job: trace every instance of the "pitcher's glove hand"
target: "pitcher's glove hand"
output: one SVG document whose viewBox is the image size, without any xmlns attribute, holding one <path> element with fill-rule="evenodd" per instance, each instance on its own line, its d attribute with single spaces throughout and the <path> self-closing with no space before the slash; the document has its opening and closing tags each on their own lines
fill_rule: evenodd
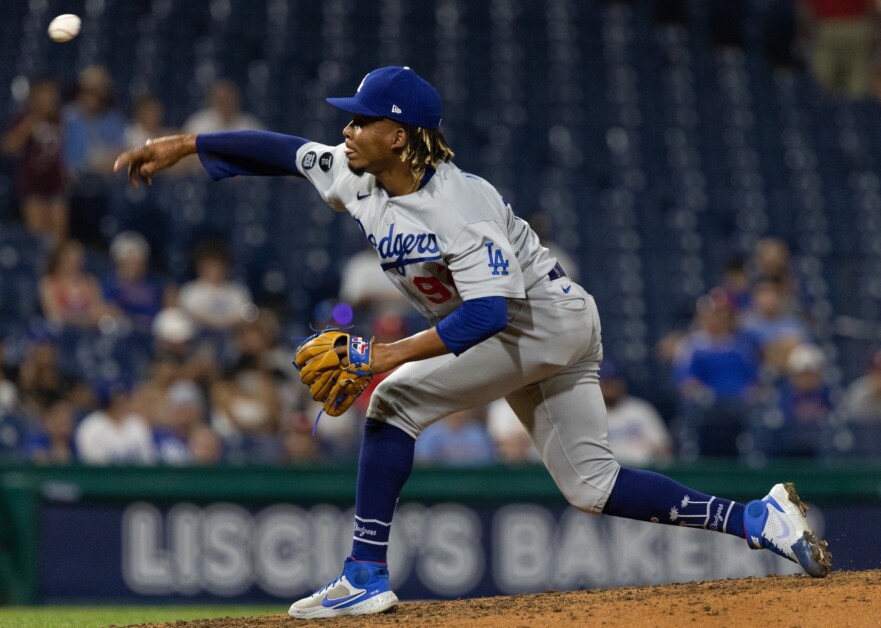
<svg viewBox="0 0 881 628">
<path fill-rule="evenodd" d="M 298 369 L 301 381 L 307 386 L 313 399 L 322 403 L 326 413 L 332 416 L 338 416 L 345 412 L 371 381 L 373 373 L 371 362 L 373 345 L 373 339 L 367 340 L 361 337 L 353 336 L 337 329 L 327 329 L 308 338 L 300 344 L 296 352 L 294 364 Z"/>
</svg>

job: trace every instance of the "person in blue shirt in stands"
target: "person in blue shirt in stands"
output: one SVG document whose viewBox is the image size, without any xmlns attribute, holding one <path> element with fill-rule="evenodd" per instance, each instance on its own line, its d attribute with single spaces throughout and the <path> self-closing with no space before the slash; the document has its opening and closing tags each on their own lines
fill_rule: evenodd
<svg viewBox="0 0 881 628">
<path fill-rule="evenodd" d="M 76 447 L 73 436 L 75 425 L 75 406 L 69 401 L 62 397 L 57 397 L 49 404 L 48 408 L 42 416 L 36 418 L 36 424 L 25 436 L 21 445 L 23 457 L 32 462 L 48 464 L 64 464 L 76 462 L 78 458 Z"/>
<path fill-rule="evenodd" d="M 777 385 L 778 407 L 783 422 L 764 445 L 768 455 L 776 457 L 811 457 L 820 453 L 824 431 L 831 421 L 833 408 L 831 392 L 824 375 L 826 360 L 824 353 L 818 346 L 805 343 L 797 346 L 790 352 L 786 364 L 786 377 Z"/>
<path fill-rule="evenodd" d="M 492 464 L 496 458 L 494 446 L 485 426 L 479 419 L 474 409 L 469 409 L 454 413 L 425 429 L 415 444 L 415 460 L 417 464 L 428 466 L 475 466 Z"/>
<path fill-rule="evenodd" d="M 63 109 L 64 138 L 63 153 L 65 164 L 76 179 L 85 174 L 99 175 L 104 179 L 117 152 L 125 147 L 125 118 L 113 105 L 113 82 L 106 68 L 99 66 L 91 66 L 84 69 L 78 77 L 77 94 L 75 100 Z"/>
<path fill-rule="evenodd" d="M 752 401 L 752 395 L 759 382 L 760 364 L 760 353 L 755 341 L 737 328 L 734 305 L 724 291 L 715 289 L 697 301 L 696 317 L 698 328 L 687 336 L 675 364 L 675 374 L 680 395 L 680 417 L 684 420 L 696 442 L 697 452 L 703 455 L 729 456 L 738 453 L 735 447 L 737 436 L 745 426 Z"/>
<path fill-rule="evenodd" d="M 157 277 L 148 272 L 148 264 L 150 248 L 145 238 L 136 232 L 128 231 L 118 234 L 112 241 L 110 251 L 114 264 L 114 270 L 102 279 L 101 285 L 104 298 L 108 304 L 116 307 L 131 323 L 136 331 L 149 332 L 154 318 L 162 310 L 164 305 L 171 304 L 173 293 L 171 287 L 166 285 Z"/>
</svg>

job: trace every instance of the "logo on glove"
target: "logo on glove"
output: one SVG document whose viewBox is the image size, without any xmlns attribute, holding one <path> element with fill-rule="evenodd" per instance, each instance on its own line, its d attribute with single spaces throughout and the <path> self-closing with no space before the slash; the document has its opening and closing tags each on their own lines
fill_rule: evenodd
<svg viewBox="0 0 881 628">
<path fill-rule="evenodd" d="M 368 350 L 369 346 L 369 342 L 361 337 L 352 337 L 350 344 L 352 350 L 360 355 L 365 355 Z"/>
<path fill-rule="evenodd" d="M 349 354 L 348 358 L 351 366 L 361 372 L 366 368 L 369 373 L 371 359 L 370 352 L 371 346 L 371 342 L 361 337 L 351 336 L 349 344 Z"/>
</svg>

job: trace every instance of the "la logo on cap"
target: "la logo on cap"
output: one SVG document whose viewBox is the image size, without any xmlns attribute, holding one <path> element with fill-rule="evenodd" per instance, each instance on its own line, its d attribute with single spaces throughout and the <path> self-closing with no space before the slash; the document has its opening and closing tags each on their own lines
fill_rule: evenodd
<svg viewBox="0 0 881 628">
<path fill-rule="evenodd" d="M 400 114 L 403 112 L 402 111 L 398 106 L 393 104 L 391 110 L 391 112 L 396 114 Z"/>
</svg>

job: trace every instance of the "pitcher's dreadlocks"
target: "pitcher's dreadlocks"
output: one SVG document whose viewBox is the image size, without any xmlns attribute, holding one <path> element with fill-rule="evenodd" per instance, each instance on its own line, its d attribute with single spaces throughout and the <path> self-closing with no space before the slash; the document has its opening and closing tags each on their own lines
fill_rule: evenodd
<svg viewBox="0 0 881 628">
<path fill-rule="evenodd" d="M 407 142 L 401 154 L 401 160 L 408 163 L 414 173 L 421 178 L 429 167 L 434 168 L 440 163 L 450 161 L 454 155 L 443 134 L 439 129 L 428 129 L 407 124 L 399 123 L 407 134 Z"/>
</svg>

